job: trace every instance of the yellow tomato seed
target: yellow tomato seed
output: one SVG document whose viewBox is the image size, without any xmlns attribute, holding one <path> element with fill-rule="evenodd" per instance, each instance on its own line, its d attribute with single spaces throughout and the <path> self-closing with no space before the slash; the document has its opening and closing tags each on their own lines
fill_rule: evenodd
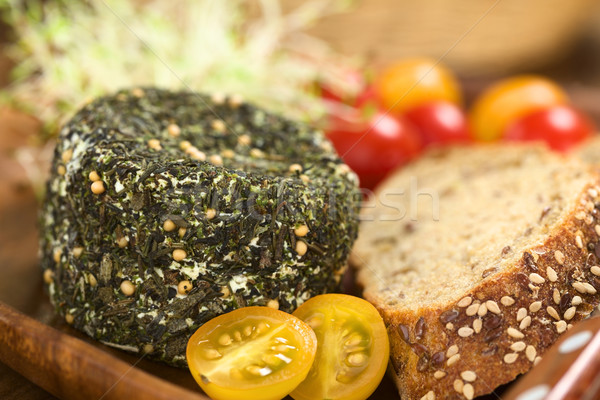
<svg viewBox="0 0 600 400">
<path fill-rule="evenodd" d="M 218 343 L 223 346 L 228 346 L 232 341 L 231 337 L 229 334 L 225 333 L 218 338 Z"/>
<path fill-rule="evenodd" d="M 247 367 L 246 366 L 246 371 L 251 374 L 255 376 L 261 376 L 261 367 L 257 365 L 251 365 Z"/>
<path fill-rule="evenodd" d="M 205 349 L 203 353 L 204 357 L 209 360 L 213 360 L 218 359 L 222 357 L 222 355 L 218 350 L 208 348 L 210 349 Z"/>
<path fill-rule="evenodd" d="M 351 353 L 347 358 L 347 363 L 352 366 L 360 366 L 364 364 L 366 362 L 367 358 L 364 353 Z"/>
</svg>

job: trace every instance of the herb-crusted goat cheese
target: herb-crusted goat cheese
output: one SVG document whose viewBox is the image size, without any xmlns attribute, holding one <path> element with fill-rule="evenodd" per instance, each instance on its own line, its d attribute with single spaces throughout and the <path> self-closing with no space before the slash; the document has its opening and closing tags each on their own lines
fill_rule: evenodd
<svg viewBox="0 0 600 400">
<path fill-rule="evenodd" d="M 44 274 L 53 304 L 66 321 L 96 339 L 129 351 L 142 352 L 175 365 L 184 365 L 186 341 L 195 329 L 214 316 L 245 305 L 266 305 L 291 312 L 309 297 L 337 289 L 352 244 L 356 237 L 360 196 L 355 176 L 335 154 L 331 144 L 318 132 L 245 103 L 235 96 L 206 96 L 189 92 L 172 92 L 154 89 L 136 89 L 101 98 L 84 107 L 60 132 L 42 213 L 41 251 Z"/>
</svg>

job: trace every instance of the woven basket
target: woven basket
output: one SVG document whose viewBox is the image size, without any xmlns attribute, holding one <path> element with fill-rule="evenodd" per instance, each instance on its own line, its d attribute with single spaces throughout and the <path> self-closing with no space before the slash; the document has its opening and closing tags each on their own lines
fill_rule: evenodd
<svg viewBox="0 0 600 400">
<path fill-rule="evenodd" d="M 462 74 L 471 75 L 496 74 L 541 66 L 563 54 L 578 36 L 598 2 L 594 0 L 380 0 L 362 0 L 349 12 L 328 17 L 318 23 L 311 32 L 332 43 L 334 47 L 346 54 L 366 55 L 376 63 L 388 63 L 403 57 L 419 55 L 431 56 L 437 58 L 444 56 L 444 61 Z"/>
</svg>

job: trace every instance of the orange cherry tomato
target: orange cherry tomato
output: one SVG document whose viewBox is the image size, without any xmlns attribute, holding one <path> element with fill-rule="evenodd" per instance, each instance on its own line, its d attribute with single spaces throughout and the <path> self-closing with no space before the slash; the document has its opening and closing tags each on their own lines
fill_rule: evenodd
<svg viewBox="0 0 600 400">
<path fill-rule="evenodd" d="M 290 395 L 296 400 L 320 400 L 325 399 L 338 400 L 363 400 L 368 398 L 378 386 L 387 368 L 389 356 L 389 342 L 385 324 L 375 307 L 366 301 L 357 297 L 339 294 L 326 294 L 311 298 L 297 309 L 293 314 L 311 326 L 317 335 L 318 343 L 317 354 L 313 365 L 307 377 Z"/>
<path fill-rule="evenodd" d="M 266 307 L 245 307 L 217 317 L 207 322 L 196 331 L 189 340 L 186 354 L 190 371 L 197 382 L 210 397 L 216 400 L 280 400 L 295 389 L 306 377 L 313 363 L 317 348 L 317 339 L 312 329 L 298 318 L 278 310 Z"/>
<path fill-rule="evenodd" d="M 459 83 L 451 71 L 434 60 L 426 58 L 416 58 L 402 61 L 395 64 L 384 70 L 375 84 L 375 90 L 382 104 L 387 110 L 391 110 L 396 114 L 400 114 L 414 107 L 433 101 L 447 101 L 452 103 L 461 104 L 462 96 Z"/>
<path fill-rule="evenodd" d="M 471 130 L 474 138 L 483 141 L 492 141 L 500 138 L 511 123 L 527 114 L 540 109 L 567 103 L 569 97 L 557 84 L 545 78 L 531 75 L 524 75 L 506 79 L 498 82 L 487 89 L 474 104 L 469 115 Z"/>
</svg>

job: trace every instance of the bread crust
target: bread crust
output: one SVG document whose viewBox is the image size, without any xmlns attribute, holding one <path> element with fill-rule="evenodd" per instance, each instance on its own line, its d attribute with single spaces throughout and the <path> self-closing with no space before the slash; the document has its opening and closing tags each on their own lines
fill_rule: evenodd
<svg viewBox="0 0 600 400">
<path fill-rule="evenodd" d="M 373 277 L 366 273 L 358 273 L 358 281 L 364 288 L 364 297 L 375 305 L 383 317 L 389 332 L 391 356 L 389 372 L 394 378 L 402 399 L 468 399 L 492 392 L 497 387 L 512 380 L 518 375 L 527 371 L 540 360 L 545 352 L 572 323 L 587 317 L 599 303 L 600 276 L 595 275 L 591 267 L 598 264 L 600 257 L 600 180 L 596 174 L 593 182 L 587 185 L 577 198 L 576 206 L 566 217 L 563 223 L 548 234 L 544 243 L 527 248 L 514 264 L 500 272 L 493 273 L 454 301 L 438 308 L 428 307 L 413 311 L 386 304 L 382 295 L 374 290 Z M 355 248 L 350 263 L 355 268 L 365 267 L 364 258 Z"/>
</svg>

